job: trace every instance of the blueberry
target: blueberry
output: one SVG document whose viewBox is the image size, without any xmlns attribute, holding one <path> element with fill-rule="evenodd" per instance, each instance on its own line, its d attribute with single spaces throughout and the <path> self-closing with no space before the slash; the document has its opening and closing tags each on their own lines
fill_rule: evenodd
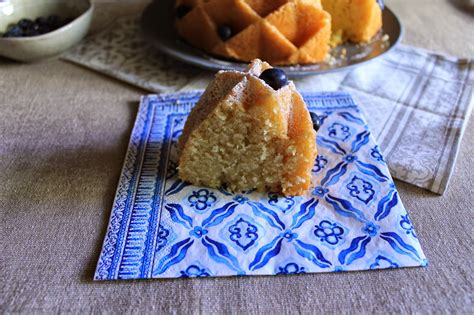
<svg viewBox="0 0 474 315">
<path fill-rule="evenodd" d="M 218 28 L 218 34 L 220 38 L 224 41 L 228 40 L 229 39 L 233 36 L 233 33 L 231 27 L 226 25 L 223 25 Z"/>
<path fill-rule="evenodd" d="M 277 90 L 287 85 L 288 83 L 288 78 L 286 74 L 283 70 L 275 68 L 271 68 L 264 71 L 262 73 L 259 78 L 263 80 L 275 90 Z"/>
<path fill-rule="evenodd" d="M 22 28 L 17 25 L 11 25 L 7 30 L 2 36 L 6 38 L 7 37 L 21 37 L 23 36 L 23 32 Z"/>
<path fill-rule="evenodd" d="M 40 26 L 43 25 L 47 24 L 47 22 L 46 18 L 42 17 L 38 17 L 35 21 L 35 23 L 39 24 Z"/>
<path fill-rule="evenodd" d="M 41 34 L 45 34 L 51 32 L 53 29 L 47 24 L 38 24 L 39 28 L 40 35 Z"/>
<path fill-rule="evenodd" d="M 380 6 L 383 11 L 384 9 L 384 0 L 377 0 L 378 5 Z"/>
<path fill-rule="evenodd" d="M 28 19 L 22 19 L 16 24 L 23 29 L 27 29 L 31 27 L 34 23 L 32 20 Z"/>
<path fill-rule="evenodd" d="M 73 18 L 66 18 L 62 21 L 61 26 L 64 26 L 70 23 L 75 19 Z"/>
<path fill-rule="evenodd" d="M 30 26 L 25 29 L 23 29 L 24 36 L 36 36 L 41 34 L 40 25 L 35 22 L 30 25 Z"/>
<path fill-rule="evenodd" d="M 61 20 L 59 16 L 57 15 L 51 15 L 47 17 L 46 21 L 48 25 L 52 28 L 56 29 L 56 28 L 60 27 L 61 23 Z"/>
<path fill-rule="evenodd" d="M 25 36 L 31 37 L 32 36 L 38 36 L 42 34 L 39 30 L 31 29 L 32 30 L 28 30 L 25 34 Z"/>
<path fill-rule="evenodd" d="M 321 121 L 318 115 L 313 112 L 310 112 L 311 119 L 313 124 L 313 128 L 316 132 L 317 131 L 320 129 L 321 125 Z"/>
<path fill-rule="evenodd" d="M 14 23 L 10 24 L 9 24 L 7 28 L 7 32 L 13 29 L 13 28 L 17 28 L 18 26 L 18 28 L 20 27 L 16 24 L 12 24 Z"/>
<path fill-rule="evenodd" d="M 179 5 L 176 9 L 176 16 L 180 19 L 182 18 L 190 12 L 192 8 L 186 5 L 182 4 L 183 5 Z"/>
</svg>

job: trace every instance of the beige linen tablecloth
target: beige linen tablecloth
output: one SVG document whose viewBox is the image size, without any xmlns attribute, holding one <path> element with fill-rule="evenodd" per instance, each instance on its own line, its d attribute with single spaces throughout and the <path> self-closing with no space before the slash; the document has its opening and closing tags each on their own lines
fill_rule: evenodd
<svg viewBox="0 0 474 315">
<path fill-rule="evenodd" d="M 450 188 L 444 196 L 440 197 L 405 183 L 397 182 L 401 197 L 409 212 L 430 265 L 425 268 L 333 274 L 312 274 L 288 277 L 248 277 L 240 278 L 110 282 L 92 283 L 93 273 L 105 231 L 130 132 L 142 91 L 66 62 L 54 60 L 31 65 L 23 65 L 0 59 L 0 277 L 0 312 L 44 313 L 71 312 L 200 313 L 351 313 L 419 312 L 424 313 L 468 313 L 473 311 L 473 271 L 474 173 L 474 137 L 472 117 L 467 129 Z M 398 13 L 406 27 L 405 43 L 466 57 L 474 56 L 473 37 L 474 17 L 446 0 L 390 0 L 386 4 Z M 106 18 L 119 11 L 117 5 L 104 3 L 99 6 L 99 16 Z"/>
</svg>

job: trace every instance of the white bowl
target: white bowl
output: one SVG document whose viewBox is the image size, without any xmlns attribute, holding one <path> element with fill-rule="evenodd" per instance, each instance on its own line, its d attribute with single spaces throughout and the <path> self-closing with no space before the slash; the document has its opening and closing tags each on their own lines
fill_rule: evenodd
<svg viewBox="0 0 474 315">
<path fill-rule="evenodd" d="M 21 19 L 26 18 L 34 20 L 38 17 L 46 17 L 54 14 L 64 18 L 75 18 L 70 23 L 54 31 L 39 36 L 25 37 L 0 38 L 0 55 L 19 61 L 31 62 L 57 55 L 79 42 L 87 33 L 89 29 L 93 15 L 94 5 L 88 0 L 0 0 L 0 33 L 6 31 L 8 25 L 16 23 Z"/>
</svg>

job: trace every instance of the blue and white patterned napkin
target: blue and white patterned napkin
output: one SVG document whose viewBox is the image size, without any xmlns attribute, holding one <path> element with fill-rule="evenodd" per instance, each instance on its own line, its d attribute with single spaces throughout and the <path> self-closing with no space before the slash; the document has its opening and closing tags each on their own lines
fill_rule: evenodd
<svg viewBox="0 0 474 315">
<path fill-rule="evenodd" d="M 350 95 L 345 93 L 327 93 L 303 94 L 310 109 L 323 117 L 323 123 L 317 138 L 319 154 L 314 166 L 313 188 L 302 197 L 285 197 L 272 193 L 242 192 L 238 193 L 193 186 L 179 180 L 176 173 L 177 157 L 176 144 L 189 112 L 202 94 L 198 92 L 143 97 L 134 127 L 114 203 L 108 229 L 95 275 L 96 280 L 247 275 L 270 275 L 312 272 L 330 272 L 424 266 L 427 262 L 407 213 L 400 199 L 383 157 L 356 105 Z"/>
</svg>

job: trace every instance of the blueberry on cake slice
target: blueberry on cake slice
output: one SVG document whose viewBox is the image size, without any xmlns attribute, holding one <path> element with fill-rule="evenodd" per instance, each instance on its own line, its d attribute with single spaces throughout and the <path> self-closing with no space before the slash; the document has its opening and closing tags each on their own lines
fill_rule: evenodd
<svg viewBox="0 0 474 315">
<path fill-rule="evenodd" d="M 317 153 L 316 146 L 316 135 L 310 115 L 302 97 L 283 71 L 272 67 L 267 63 L 257 59 L 252 62 L 247 72 L 229 71 L 221 71 L 216 75 L 187 119 L 182 135 L 179 140 L 179 178 L 192 184 L 215 188 L 226 187 L 233 191 L 242 191 L 254 189 L 261 191 L 281 192 L 285 195 L 302 195 L 311 185 L 311 170 Z"/>
</svg>

